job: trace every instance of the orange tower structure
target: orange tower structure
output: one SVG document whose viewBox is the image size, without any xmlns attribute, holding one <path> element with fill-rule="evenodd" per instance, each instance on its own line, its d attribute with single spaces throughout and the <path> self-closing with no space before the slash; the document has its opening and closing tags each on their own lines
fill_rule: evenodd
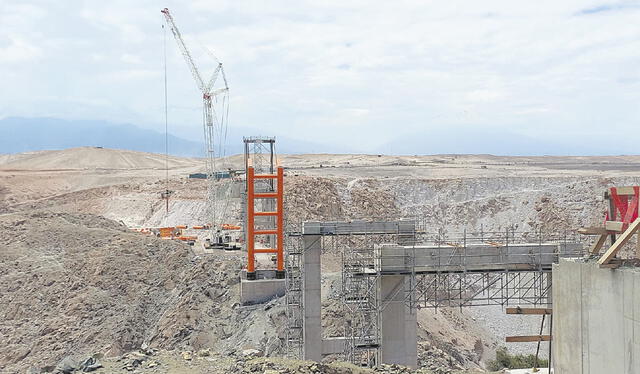
<svg viewBox="0 0 640 374">
<path fill-rule="evenodd" d="M 276 254 L 276 278 L 282 279 L 285 276 L 284 265 L 284 174 L 283 167 L 278 166 L 275 174 L 256 174 L 253 166 L 247 165 L 247 206 L 246 229 L 246 245 L 248 254 L 247 265 L 247 279 L 252 280 L 256 279 L 256 274 L 255 255 L 262 253 Z M 255 181 L 265 179 L 275 180 L 275 192 L 255 192 Z M 275 211 L 255 211 L 255 203 L 256 199 L 275 199 Z M 255 217 L 267 216 L 276 217 L 275 222 L 275 227 L 265 228 L 255 228 Z M 267 235 L 274 236 L 275 240 L 268 241 L 275 244 L 274 248 L 255 248 L 256 236 Z"/>
</svg>

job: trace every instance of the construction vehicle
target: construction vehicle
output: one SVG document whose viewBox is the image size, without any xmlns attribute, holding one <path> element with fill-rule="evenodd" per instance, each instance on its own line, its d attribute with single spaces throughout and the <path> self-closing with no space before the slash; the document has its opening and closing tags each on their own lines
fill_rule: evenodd
<svg viewBox="0 0 640 374">
<path fill-rule="evenodd" d="M 221 233 L 216 236 L 218 242 L 212 242 L 210 238 L 205 239 L 204 246 L 205 248 L 210 249 L 239 250 L 242 248 L 242 243 L 236 240 L 236 235 L 232 235 L 228 233 Z"/>
</svg>

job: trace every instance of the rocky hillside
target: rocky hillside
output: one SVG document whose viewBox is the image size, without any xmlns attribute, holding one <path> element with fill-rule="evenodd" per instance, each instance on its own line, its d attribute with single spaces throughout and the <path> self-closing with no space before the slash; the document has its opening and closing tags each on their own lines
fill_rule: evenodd
<svg viewBox="0 0 640 374">
<path fill-rule="evenodd" d="M 0 215 L 0 242 L 4 243 L 0 256 L 0 332 L 0 372 L 24 372 L 24 368 L 54 365 L 68 355 L 80 356 L 98 353 L 108 356 L 117 356 L 144 346 L 161 349 L 195 349 L 214 348 L 221 352 L 231 352 L 251 348 L 269 354 L 280 348 L 277 332 L 278 319 L 283 317 L 283 308 L 275 307 L 268 312 L 254 308 L 241 308 L 238 304 L 238 272 L 241 260 L 237 255 L 226 255 L 201 257 L 194 254 L 189 246 L 173 241 L 165 241 L 130 232 L 123 226 L 98 215 L 35 212 Z"/>
</svg>

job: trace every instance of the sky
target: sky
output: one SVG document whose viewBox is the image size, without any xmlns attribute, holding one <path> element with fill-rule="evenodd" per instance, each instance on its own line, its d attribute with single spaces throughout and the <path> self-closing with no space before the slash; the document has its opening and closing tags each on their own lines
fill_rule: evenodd
<svg viewBox="0 0 640 374">
<path fill-rule="evenodd" d="M 159 10 L 168 6 L 204 76 L 216 66 L 207 49 L 223 62 L 230 87 L 230 126 L 256 129 L 254 135 L 286 135 L 289 139 L 331 145 L 363 152 L 428 136 L 472 137 L 479 133 L 508 134 L 535 139 L 552 139 L 559 144 L 575 142 L 590 144 L 622 142 L 633 147 L 640 142 L 640 1 L 359 1 L 335 0 L 322 1 L 106 1 L 0 0 L 0 118 L 12 116 L 102 120 L 164 130 L 163 61 L 164 19 Z M 166 33 L 169 125 L 171 133 L 192 140 L 202 140 L 201 96 L 170 33 Z M 490 137 L 481 140 L 499 149 L 502 137 Z"/>
</svg>

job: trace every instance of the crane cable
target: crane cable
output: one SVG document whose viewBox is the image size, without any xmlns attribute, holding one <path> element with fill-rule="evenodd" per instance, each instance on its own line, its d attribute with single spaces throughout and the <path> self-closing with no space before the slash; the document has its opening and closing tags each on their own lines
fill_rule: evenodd
<svg viewBox="0 0 640 374">
<path fill-rule="evenodd" d="M 163 46 L 164 68 L 164 104 L 165 126 L 165 168 L 166 188 L 165 192 L 166 206 L 166 212 L 168 215 L 169 205 L 169 173 L 168 150 L 168 97 L 167 74 L 167 64 L 166 41 L 166 29 L 163 23 L 162 27 L 163 33 Z"/>
</svg>

